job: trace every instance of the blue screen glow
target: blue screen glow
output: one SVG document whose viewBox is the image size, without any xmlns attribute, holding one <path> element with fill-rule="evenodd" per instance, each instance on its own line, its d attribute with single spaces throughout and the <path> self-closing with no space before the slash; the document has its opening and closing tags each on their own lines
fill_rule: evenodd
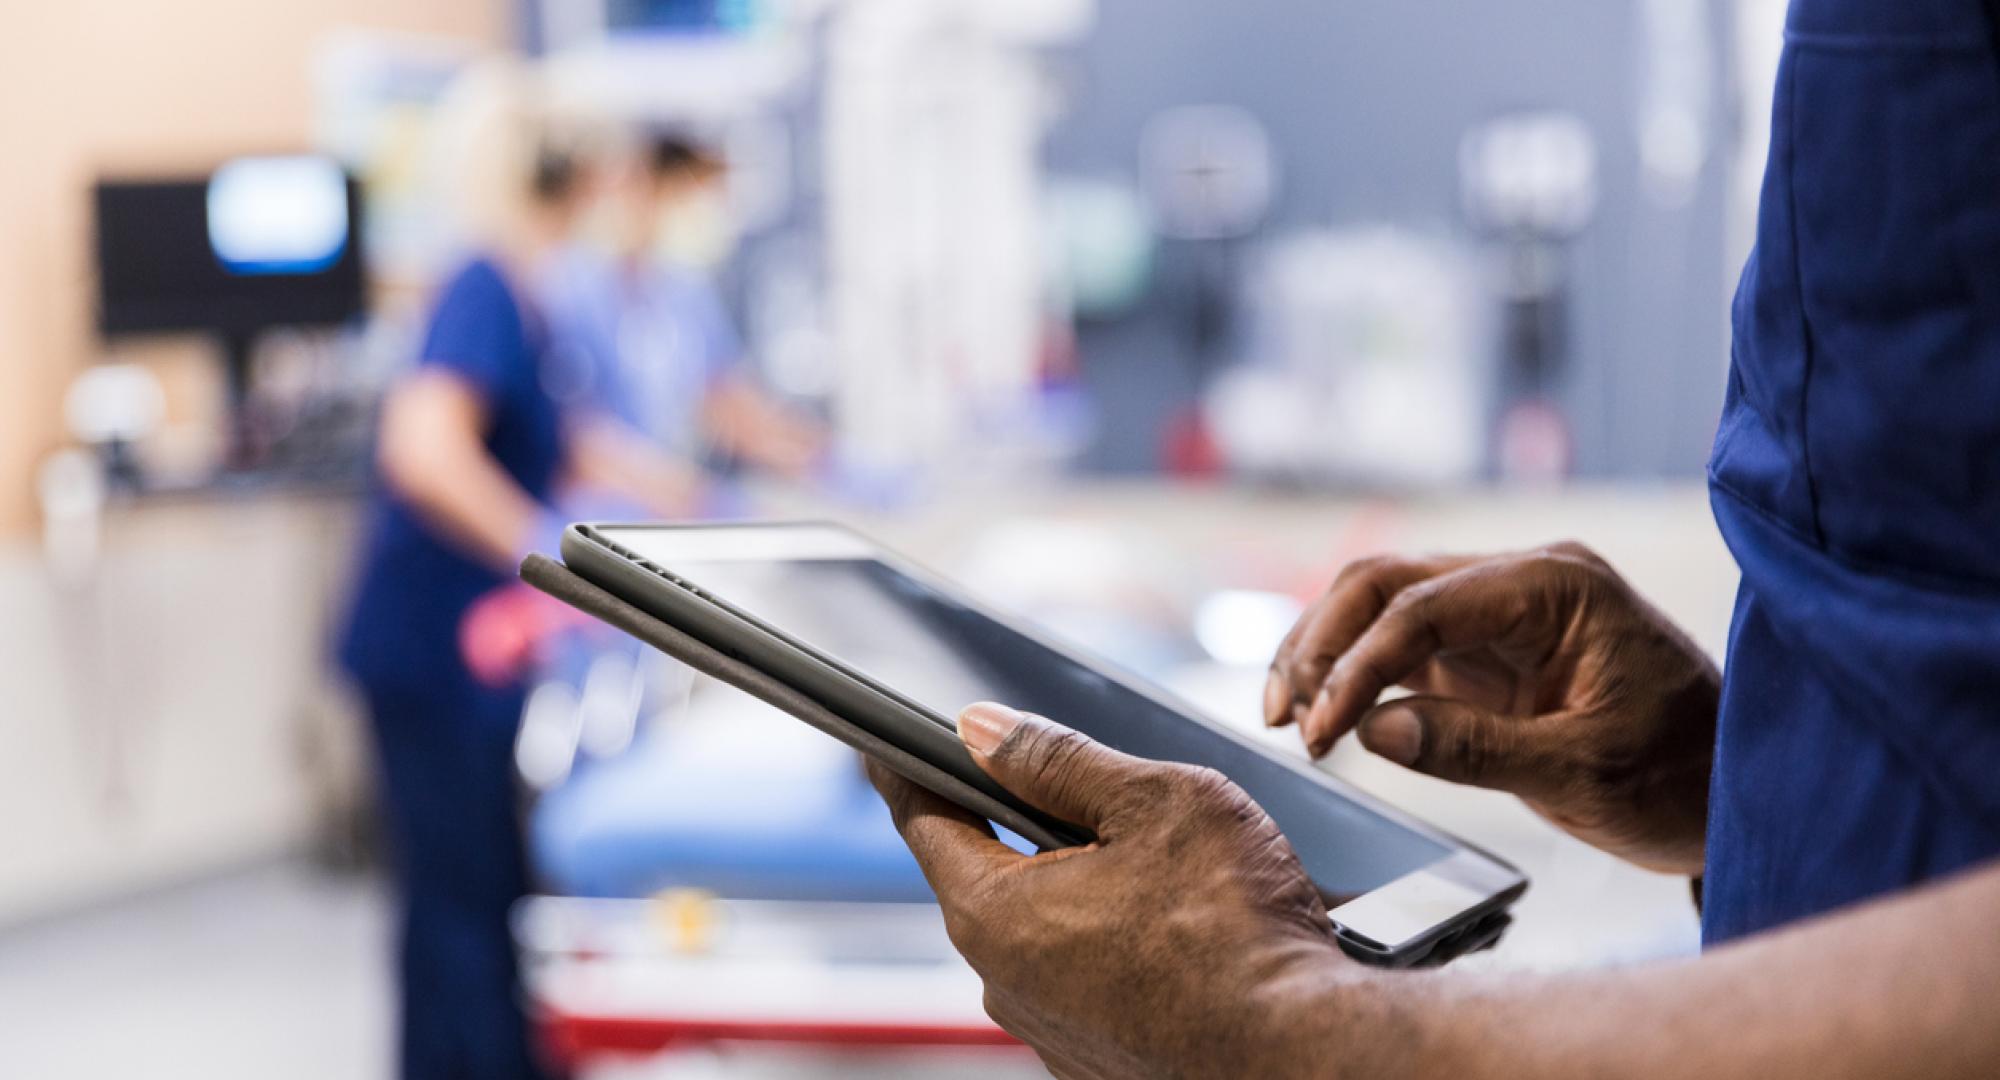
<svg viewBox="0 0 2000 1080">
<path fill-rule="evenodd" d="M 209 240 L 217 259 L 230 273 L 240 275 L 299 275 L 323 272 L 340 261 L 349 243 L 349 209 L 346 176 L 337 163 L 317 156 L 245 157 L 225 165 L 212 176 L 206 193 Z"/>
</svg>

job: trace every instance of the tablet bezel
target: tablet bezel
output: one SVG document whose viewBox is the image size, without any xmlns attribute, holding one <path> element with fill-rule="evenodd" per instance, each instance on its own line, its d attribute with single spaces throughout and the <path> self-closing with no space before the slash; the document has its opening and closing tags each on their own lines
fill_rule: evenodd
<svg viewBox="0 0 2000 1080">
<path fill-rule="evenodd" d="M 1005 804 L 1022 805 L 981 771 L 958 741 L 953 721 L 713 594 L 660 562 L 875 560 L 1067 660 L 1102 674 L 1127 689 L 1269 759 L 1269 749 L 1132 673 L 971 599 L 946 580 L 851 529 L 825 522 L 671 525 L 649 524 L 579 524 L 564 535 L 562 555 L 573 570 L 663 618 L 688 624 L 681 628 L 759 665 L 777 677 L 804 676 L 860 706 L 864 697 L 889 707 L 886 715 L 875 714 L 876 734 L 906 748 Z M 1526 888 L 1526 878 L 1499 858 L 1410 816 L 1300 759 L 1275 757 L 1285 767 L 1370 812 L 1448 849 L 1445 857 L 1334 908 L 1329 913 L 1344 946 L 1356 956 L 1388 967 L 1420 961 L 1439 941 L 1504 911 Z M 1064 846 L 1088 839 L 1074 828 L 1023 807 L 1032 827 L 1018 830 L 1042 847 Z M 625 546 L 612 534 L 634 531 L 671 539 L 674 551 L 641 553 Z M 864 725 L 869 716 L 849 716 Z"/>
</svg>

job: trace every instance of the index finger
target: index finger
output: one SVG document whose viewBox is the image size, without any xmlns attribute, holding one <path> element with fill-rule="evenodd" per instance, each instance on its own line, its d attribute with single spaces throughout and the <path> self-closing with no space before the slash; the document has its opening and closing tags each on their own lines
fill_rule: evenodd
<svg viewBox="0 0 2000 1080">
<path fill-rule="evenodd" d="M 1484 644 L 1503 642 L 1529 629 L 1531 613 L 1562 607 L 1548 603 L 1551 588 L 1559 584 L 1545 560 L 1527 557 L 1482 563 L 1431 579 L 1400 593 L 1330 669 L 1305 721 L 1303 735 L 1314 756 L 1323 755 L 1388 690 L 1439 654 Z"/>
<path fill-rule="evenodd" d="M 868 777 L 889 807 L 893 822 L 918 863 L 933 891 L 944 901 L 977 889 L 988 876 L 1024 857 L 998 840 L 986 820 L 905 778 L 871 756 L 866 763 Z"/>
<path fill-rule="evenodd" d="M 1474 556 L 1439 556 L 1423 558 L 1378 557 L 1357 561 L 1344 568 L 1324 595 L 1305 612 L 1287 635 L 1274 658 L 1264 706 L 1267 726 L 1280 727 L 1294 720 L 1313 699 L 1333 665 L 1380 616 L 1403 590 L 1435 577 L 1464 568 L 1480 560 Z"/>
</svg>

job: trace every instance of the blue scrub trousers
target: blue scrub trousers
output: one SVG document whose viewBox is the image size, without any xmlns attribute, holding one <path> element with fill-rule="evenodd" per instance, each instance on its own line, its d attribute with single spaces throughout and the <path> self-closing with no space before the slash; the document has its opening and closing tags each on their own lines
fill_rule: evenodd
<svg viewBox="0 0 2000 1080">
<path fill-rule="evenodd" d="M 372 716 L 385 815 L 397 858 L 405 904 L 401 951 L 403 1076 L 411 1080 L 511 1080 L 540 1075 L 531 1054 L 508 920 L 511 907 L 528 889 L 511 751 L 524 699 L 519 691 L 494 691 L 477 684 L 459 654 L 457 633 L 470 606 L 513 578 L 470 557 L 385 485 L 378 486 L 358 589 L 339 651 L 342 664 L 365 694 Z M 549 392 L 549 346 L 540 318 L 520 300 L 497 260 L 476 257 L 450 277 L 439 294 L 418 367 L 448 375 L 479 395 L 485 408 L 485 451 L 532 497 L 546 502 L 563 459 L 561 411 Z"/>
<path fill-rule="evenodd" d="M 512 748 L 523 702 L 521 693 L 491 691 L 447 677 L 423 689 L 366 690 L 386 798 L 382 799 L 402 889 L 400 1050 L 404 1080 L 524 1080 L 541 1077 L 522 1010 L 516 956 L 508 920 L 513 900 L 527 894 L 528 878 L 513 781 Z"/>
</svg>

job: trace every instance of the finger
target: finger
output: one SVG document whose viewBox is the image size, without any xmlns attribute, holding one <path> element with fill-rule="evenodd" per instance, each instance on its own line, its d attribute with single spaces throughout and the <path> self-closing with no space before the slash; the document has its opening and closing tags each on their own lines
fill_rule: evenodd
<svg viewBox="0 0 2000 1080">
<path fill-rule="evenodd" d="M 867 762 L 868 776 L 890 809 L 893 822 L 913 854 L 934 892 L 944 899 L 978 887 L 989 875 L 1024 857 L 998 840 L 989 824 L 979 816 L 905 778 L 871 757 Z"/>
<path fill-rule="evenodd" d="M 1447 556 L 1421 559 L 1377 558 L 1358 561 L 1344 568 L 1326 594 L 1304 614 L 1280 646 L 1265 691 L 1264 711 L 1267 726 L 1280 727 L 1303 717 L 1302 706 L 1310 704 L 1335 660 L 1377 619 L 1400 592 L 1413 585 L 1475 562 L 1475 557 Z"/>
<path fill-rule="evenodd" d="M 1388 703 L 1365 715 L 1357 732 L 1363 746 L 1381 756 L 1419 772 L 1453 782 L 1504 791 L 1529 798 L 1544 797 L 1566 787 L 1576 757 L 1564 715 L 1544 717 L 1509 717 L 1450 698 L 1412 697 Z"/>
<path fill-rule="evenodd" d="M 1415 694 L 1450 697 L 1463 695 L 1453 693 L 1453 688 L 1462 684 L 1462 679 L 1454 678 L 1453 674 L 1440 659 L 1434 659 L 1403 677 L 1399 685 Z"/>
<path fill-rule="evenodd" d="M 1355 635 L 1377 616 L 1399 586 L 1398 580 L 1408 576 L 1409 561 L 1388 557 L 1371 557 L 1345 565 L 1323 595 L 1308 607 L 1284 638 L 1274 658 L 1265 692 L 1264 709 L 1267 726 L 1281 727 L 1295 720 L 1295 705 L 1309 704 L 1327 665 L 1329 643 L 1341 636 L 1340 627 L 1351 625 Z"/>
<path fill-rule="evenodd" d="M 1553 563 L 1533 556 L 1477 564 L 1435 577 L 1400 591 L 1381 614 L 1331 666 L 1306 718 L 1303 735 L 1314 756 L 1324 755 L 1384 693 L 1443 652 L 1501 643 L 1527 628 L 1528 616 L 1539 608 L 1547 610 Z"/>
<path fill-rule="evenodd" d="M 1135 781 L 1153 772 L 1159 766 L 1113 750 L 1057 723 L 988 702 L 965 709 L 958 720 L 961 737 L 976 762 L 1003 786 L 1034 807 L 1066 821 L 1093 829 L 1101 838 Z"/>
</svg>

